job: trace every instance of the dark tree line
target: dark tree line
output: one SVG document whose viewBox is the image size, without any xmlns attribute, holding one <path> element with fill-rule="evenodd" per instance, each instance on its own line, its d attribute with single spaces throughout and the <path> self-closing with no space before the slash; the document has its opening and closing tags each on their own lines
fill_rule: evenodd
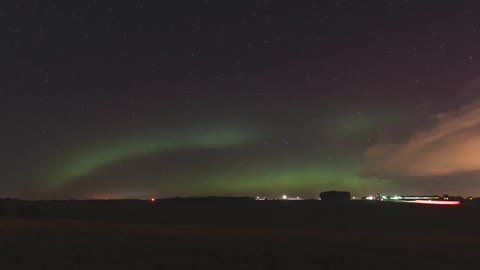
<svg viewBox="0 0 480 270">
<path fill-rule="evenodd" d="M 325 192 L 321 192 L 320 194 L 320 198 L 321 200 L 330 201 L 347 201 L 351 199 L 351 195 L 350 192 L 344 191 L 327 191 Z"/>
</svg>

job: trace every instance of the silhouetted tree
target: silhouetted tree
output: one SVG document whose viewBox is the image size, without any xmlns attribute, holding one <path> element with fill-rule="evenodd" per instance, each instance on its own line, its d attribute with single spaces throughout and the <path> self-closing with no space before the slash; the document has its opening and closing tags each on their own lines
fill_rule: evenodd
<svg viewBox="0 0 480 270">
<path fill-rule="evenodd" d="M 351 199 L 351 195 L 350 192 L 344 191 L 327 191 L 325 192 L 321 192 L 320 194 L 320 198 L 321 200 L 332 201 L 347 201 Z"/>
</svg>

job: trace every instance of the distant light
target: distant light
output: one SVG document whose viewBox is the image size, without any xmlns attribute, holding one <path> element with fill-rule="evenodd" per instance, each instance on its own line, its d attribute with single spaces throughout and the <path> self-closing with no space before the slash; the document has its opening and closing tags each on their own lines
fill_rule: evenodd
<svg viewBox="0 0 480 270">
<path fill-rule="evenodd" d="M 374 200 L 374 196 L 369 196 L 365 198 L 368 200 Z"/>
<path fill-rule="evenodd" d="M 155 202 L 155 198 L 151 198 L 150 200 L 151 202 Z"/>
<path fill-rule="evenodd" d="M 283 195 L 282 198 L 284 200 L 286 200 L 287 199 L 287 195 Z"/>
</svg>

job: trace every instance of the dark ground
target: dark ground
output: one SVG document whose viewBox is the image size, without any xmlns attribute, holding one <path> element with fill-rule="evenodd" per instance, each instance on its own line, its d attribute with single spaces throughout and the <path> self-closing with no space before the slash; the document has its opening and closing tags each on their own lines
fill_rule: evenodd
<svg viewBox="0 0 480 270">
<path fill-rule="evenodd" d="M 355 201 L 333 204 L 320 201 L 261 201 L 216 199 L 198 200 L 158 200 L 154 203 L 142 201 L 66 201 L 28 202 L 12 200 L 0 200 L 0 269 L 479 269 L 480 261 L 480 207 L 474 204 L 455 207 Z"/>
</svg>

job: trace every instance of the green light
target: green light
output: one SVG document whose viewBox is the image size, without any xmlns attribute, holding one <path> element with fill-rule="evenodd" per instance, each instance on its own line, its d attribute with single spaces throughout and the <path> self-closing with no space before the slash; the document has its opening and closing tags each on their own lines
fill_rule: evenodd
<svg viewBox="0 0 480 270">
<path fill-rule="evenodd" d="M 209 174 L 204 176 L 204 179 L 198 179 L 200 184 L 196 190 L 202 189 L 206 192 L 219 193 L 238 193 L 247 195 L 253 193 L 271 194 L 286 191 L 290 193 L 296 193 L 308 191 L 315 194 L 323 190 L 330 190 L 334 189 L 355 191 L 361 193 L 366 190 L 378 190 L 383 188 L 387 185 L 385 180 L 376 178 L 359 176 L 355 168 L 352 167 L 348 169 L 341 165 L 334 166 L 314 164 L 300 165 L 273 165 L 260 168 L 253 168 L 242 172 L 234 171 L 226 171 Z"/>
<path fill-rule="evenodd" d="M 231 129 L 219 129 L 217 130 L 195 131 L 171 134 L 155 134 L 147 136 L 137 136 L 126 138 L 115 138 L 108 142 L 101 142 L 85 147 L 85 150 L 72 154 L 70 158 L 66 157 L 64 161 L 60 162 L 58 168 L 53 174 L 48 177 L 49 181 L 46 185 L 50 187 L 66 182 L 75 178 L 90 174 L 99 168 L 118 161 L 136 156 L 195 148 L 219 148 L 251 143 L 257 140 L 257 136 L 252 132 L 247 130 Z"/>
<path fill-rule="evenodd" d="M 334 118 L 331 121 L 328 126 L 332 127 L 330 131 L 334 134 L 338 136 L 345 136 L 361 134 L 367 132 L 373 128 L 374 128 L 377 123 L 382 120 L 378 116 L 365 113 L 364 114 L 352 113 L 352 114 Z"/>
</svg>

